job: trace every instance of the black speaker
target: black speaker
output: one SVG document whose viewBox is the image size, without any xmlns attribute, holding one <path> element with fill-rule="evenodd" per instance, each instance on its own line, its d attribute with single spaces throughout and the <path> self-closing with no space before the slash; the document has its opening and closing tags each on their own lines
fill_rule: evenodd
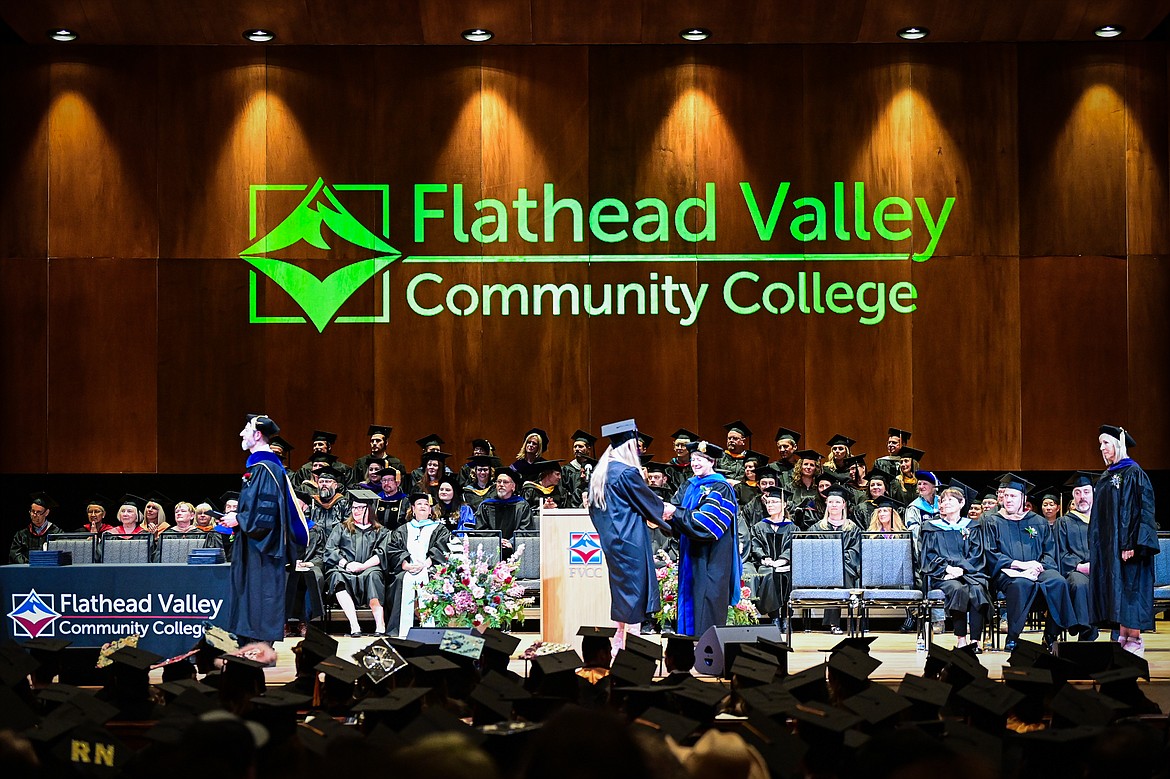
<svg viewBox="0 0 1170 779">
<path fill-rule="evenodd" d="M 1070 663 L 1077 668 L 1076 673 L 1069 678 L 1087 680 L 1093 675 L 1126 664 L 1127 658 L 1120 656 L 1125 652 L 1118 643 L 1111 641 L 1060 641 L 1055 644 L 1053 655 Z"/>
<path fill-rule="evenodd" d="M 432 645 L 437 646 L 441 644 L 444 634 L 448 632 L 461 633 L 467 635 L 471 634 L 473 628 L 465 627 L 411 627 L 408 631 L 406 638 L 427 645 Z"/>
<path fill-rule="evenodd" d="M 732 664 L 742 644 L 755 644 L 758 638 L 764 638 L 774 642 L 783 642 L 783 635 L 779 627 L 773 625 L 759 626 L 712 626 L 700 637 L 695 649 L 695 670 L 698 674 L 723 676 Z M 787 675 L 786 662 L 781 665 L 779 675 Z"/>
</svg>

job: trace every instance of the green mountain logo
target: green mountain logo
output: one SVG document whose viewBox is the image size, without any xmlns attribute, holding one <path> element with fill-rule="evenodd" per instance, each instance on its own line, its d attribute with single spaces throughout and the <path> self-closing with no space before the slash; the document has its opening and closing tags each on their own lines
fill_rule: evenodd
<svg viewBox="0 0 1170 779">
<path fill-rule="evenodd" d="M 333 319 L 343 304 L 364 284 L 400 257 L 401 253 L 364 225 L 343 206 L 334 191 L 319 178 L 301 201 L 286 218 L 241 253 L 240 257 L 277 284 L 300 306 L 319 332 Z M 333 249 L 324 228 L 340 239 L 378 255 L 343 266 L 322 279 L 291 262 L 264 256 L 293 247 L 302 242 L 318 249 L 327 251 Z M 255 218 L 254 198 L 250 206 L 253 225 Z M 351 185 L 347 188 L 366 188 Z"/>
</svg>

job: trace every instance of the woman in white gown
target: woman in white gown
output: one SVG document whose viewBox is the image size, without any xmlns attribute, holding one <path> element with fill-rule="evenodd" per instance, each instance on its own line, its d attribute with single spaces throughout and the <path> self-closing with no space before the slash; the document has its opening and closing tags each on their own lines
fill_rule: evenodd
<svg viewBox="0 0 1170 779">
<path fill-rule="evenodd" d="M 410 627 L 414 625 L 417 589 L 428 581 L 431 566 L 447 560 L 451 533 L 445 524 L 433 518 L 432 498 L 428 492 L 415 492 L 410 495 L 410 519 L 391 533 L 387 551 L 389 571 L 392 577 L 389 588 L 389 598 L 392 608 L 387 632 L 398 637 L 405 637 Z"/>
</svg>

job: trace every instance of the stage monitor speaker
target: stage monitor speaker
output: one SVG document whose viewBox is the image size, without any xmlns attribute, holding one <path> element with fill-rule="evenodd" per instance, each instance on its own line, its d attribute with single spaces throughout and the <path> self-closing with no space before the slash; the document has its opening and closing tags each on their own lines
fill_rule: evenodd
<svg viewBox="0 0 1170 779">
<path fill-rule="evenodd" d="M 444 633 L 451 632 L 461 633 L 467 635 L 471 634 L 473 628 L 465 627 L 411 627 L 408 631 L 406 638 L 427 645 L 432 645 L 437 646 L 441 644 Z"/>
<path fill-rule="evenodd" d="M 729 669 L 738 653 L 741 644 L 755 644 L 758 638 L 764 638 L 776 642 L 783 642 L 783 635 L 779 627 L 772 625 L 760 626 L 712 626 L 700 637 L 695 649 L 695 670 L 700 674 L 706 675 L 725 676 L 725 669 Z M 785 661 L 780 667 L 779 676 L 787 675 L 787 665 Z"/>
</svg>

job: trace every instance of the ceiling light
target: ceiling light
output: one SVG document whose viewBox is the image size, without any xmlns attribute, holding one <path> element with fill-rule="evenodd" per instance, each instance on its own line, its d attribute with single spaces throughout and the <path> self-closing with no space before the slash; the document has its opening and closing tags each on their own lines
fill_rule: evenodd
<svg viewBox="0 0 1170 779">
<path fill-rule="evenodd" d="M 682 30 L 679 34 L 681 38 L 687 41 L 696 42 L 708 39 L 711 35 L 711 31 L 707 29 L 698 27 L 693 27 Z"/>
<path fill-rule="evenodd" d="M 242 35 L 248 41 L 259 43 L 264 43 L 272 41 L 275 37 L 275 33 L 271 31 L 257 28 L 245 30 Z"/>
<path fill-rule="evenodd" d="M 494 33 L 489 30 L 481 28 L 473 28 L 462 31 L 461 35 L 464 39 L 470 42 L 486 42 L 494 37 Z"/>
<path fill-rule="evenodd" d="M 917 26 L 904 27 L 897 32 L 898 37 L 907 40 L 919 40 L 927 37 L 930 33 L 928 28 Z"/>
<path fill-rule="evenodd" d="M 69 42 L 75 40 L 78 36 L 77 32 L 64 28 L 55 28 L 48 31 L 47 34 L 53 40 L 61 42 Z"/>
<path fill-rule="evenodd" d="M 1094 30 L 1094 34 L 1098 37 L 1103 38 L 1113 38 L 1121 36 L 1124 32 L 1124 27 L 1117 25 L 1104 25 Z"/>
</svg>

